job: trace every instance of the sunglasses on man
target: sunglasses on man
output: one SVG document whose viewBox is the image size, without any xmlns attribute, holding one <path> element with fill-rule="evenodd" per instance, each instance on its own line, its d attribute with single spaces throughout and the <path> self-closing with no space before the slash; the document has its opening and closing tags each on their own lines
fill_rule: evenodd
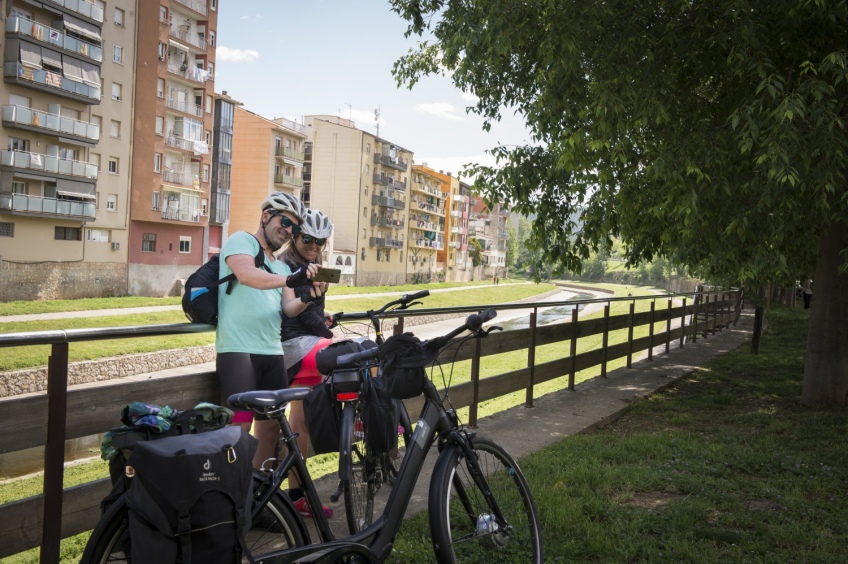
<svg viewBox="0 0 848 564">
<path fill-rule="evenodd" d="M 306 245 L 315 244 L 320 247 L 326 243 L 326 238 L 318 238 L 308 235 L 301 235 L 301 241 Z"/>
<path fill-rule="evenodd" d="M 292 221 L 291 219 L 284 215 L 280 214 L 274 214 L 274 216 L 280 217 L 281 221 L 281 227 L 286 228 L 291 227 L 292 234 L 297 235 L 301 230 L 300 226 Z"/>
</svg>

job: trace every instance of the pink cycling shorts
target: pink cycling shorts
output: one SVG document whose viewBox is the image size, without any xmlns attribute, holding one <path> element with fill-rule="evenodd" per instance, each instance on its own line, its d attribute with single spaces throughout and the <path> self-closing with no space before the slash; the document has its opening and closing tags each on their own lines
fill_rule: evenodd
<svg viewBox="0 0 848 564">
<path fill-rule="evenodd" d="M 323 376 L 318 372 L 316 362 L 316 356 L 319 351 L 327 347 L 332 343 L 332 339 L 323 338 L 318 342 L 302 360 L 299 371 L 294 376 L 290 385 L 297 387 L 313 387 L 319 384 L 323 381 Z"/>
</svg>

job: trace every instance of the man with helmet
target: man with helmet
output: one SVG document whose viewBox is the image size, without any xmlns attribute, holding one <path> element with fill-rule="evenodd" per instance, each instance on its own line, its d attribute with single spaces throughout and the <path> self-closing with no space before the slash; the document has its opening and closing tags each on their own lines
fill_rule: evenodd
<svg viewBox="0 0 848 564">
<path fill-rule="evenodd" d="M 327 284 L 310 282 L 317 271 L 317 265 L 308 265 L 293 273 L 285 263 L 276 259 L 273 254 L 297 233 L 305 212 L 302 202 L 293 195 L 277 191 L 263 200 L 259 229 L 252 235 L 243 231 L 235 232 L 221 247 L 219 277 L 234 273 L 238 281 L 230 293 L 218 292 L 218 322 L 216 334 L 216 367 L 219 377 L 223 402 L 234 393 L 264 389 L 279 389 L 287 387 L 288 382 L 279 335 L 283 315 L 295 317 L 306 310 L 310 302 L 321 297 Z M 253 463 L 259 469 L 264 461 L 274 457 L 279 435 L 279 425 L 266 417 L 256 416 L 256 422 L 251 411 L 238 411 L 232 421 L 248 430 L 252 427 L 259 444 Z M 255 259 L 261 246 L 265 252 L 265 264 L 257 269 Z M 305 286 L 300 296 L 295 296 L 294 287 Z"/>
<path fill-rule="evenodd" d="M 324 295 L 310 303 L 302 313 L 295 317 L 283 317 L 281 331 L 282 346 L 285 353 L 285 363 L 287 371 L 292 377 L 291 387 L 313 387 L 322 382 L 322 375 L 318 372 L 316 364 L 316 353 L 331 343 L 333 335 L 329 328 L 332 323 L 332 315 L 324 310 Z M 332 232 L 332 226 L 328 217 L 320 211 L 306 208 L 300 230 L 287 243 L 278 257 L 292 270 L 297 270 L 311 264 L 321 264 L 321 252 Z M 301 451 L 306 457 L 309 434 L 301 401 L 292 402 L 288 419 L 293 431 L 298 434 L 297 441 Z M 302 516 L 312 517 L 311 511 L 300 487 L 297 477 L 292 474 L 289 478 L 289 495 Z M 324 515 L 332 518 L 333 512 L 331 508 L 323 506 Z M 297 296 L 310 291 L 304 287 L 293 290 Z"/>
</svg>

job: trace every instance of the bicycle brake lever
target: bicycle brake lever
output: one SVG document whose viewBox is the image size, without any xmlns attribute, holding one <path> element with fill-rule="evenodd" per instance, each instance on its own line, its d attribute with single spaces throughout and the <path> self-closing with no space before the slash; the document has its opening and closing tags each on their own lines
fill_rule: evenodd
<svg viewBox="0 0 848 564">
<path fill-rule="evenodd" d="M 503 331 L 503 328 L 500 326 L 491 326 L 485 330 L 482 334 L 483 337 L 487 337 L 486 336 L 493 331 Z"/>
</svg>

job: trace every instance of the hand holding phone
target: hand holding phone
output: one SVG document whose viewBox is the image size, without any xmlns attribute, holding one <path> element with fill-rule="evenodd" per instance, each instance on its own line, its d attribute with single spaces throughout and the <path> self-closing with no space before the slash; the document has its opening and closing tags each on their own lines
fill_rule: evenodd
<svg viewBox="0 0 848 564">
<path fill-rule="evenodd" d="M 315 276 L 310 280 L 313 282 L 318 282 L 337 283 L 340 281 L 341 271 L 340 269 L 329 268 L 319 267 L 318 271 Z"/>
</svg>

